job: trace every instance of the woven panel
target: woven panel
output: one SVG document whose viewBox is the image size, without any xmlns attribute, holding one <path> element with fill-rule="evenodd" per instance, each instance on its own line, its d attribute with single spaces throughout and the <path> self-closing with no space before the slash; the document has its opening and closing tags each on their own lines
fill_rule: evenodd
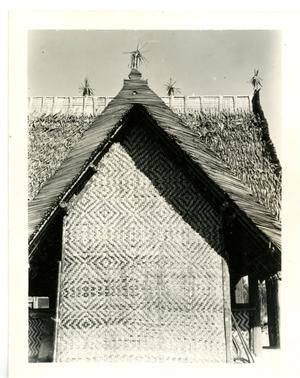
<svg viewBox="0 0 300 378">
<path fill-rule="evenodd" d="M 203 111 L 207 111 L 216 112 L 219 110 L 219 103 L 220 99 L 219 96 L 203 96 L 201 100 L 202 100 L 202 107 Z"/>
<path fill-rule="evenodd" d="M 226 111 L 229 112 L 234 112 L 234 97 L 232 96 L 224 96 L 222 99 L 221 104 L 221 108 Z"/>
<path fill-rule="evenodd" d="M 30 100 L 29 105 L 29 109 L 28 113 L 31 115 L 36 115 L 41 113 L 42 105 L 42 97 L 31 97 Z"/>
<path fill-rule="evenodd" d="M 94 114 L 94 109 L 93 98 L 88 96 L 86 98 L 85 96 L 84 103 L 85 103 L 84 106 L 84 114 L 87 115 Z"/>
<path fill-rule="evenodd" d="M 221 257 L 216 251 L 220 252 L 220 224 L 216 214 L 179 169 L 174 166 L 158 143 L 141 125 L 132 129 L 122 142 L 114 144 L 99 163 L 97 172 L 78 196 L 74 198 L 65 220 L 64 231 L 64 248 L 62 296 L 57 344 L 57 361 L 102 360 L 170 360 L 201 361 L 225 361 L 225 349 Z"/>
<path fill-rule="evenodd" d="M 72 97 L 71 100 L 71 105 L 70 114 L 79 115 L 81 115 L 83 112 L 83 97 L 79 97 L 80 96 L 76 97 Z"/>
<path fill-rule="evenodd" d="M 68 97 L 56 97 L 54 101 L 53 112 L 54 114 L 59 113 L 68 114 L 70 109 L 70 98 Z"/>
<path fill-rule="evenodd" d="M 173 111 L 178 112 L 183 112 L 184 110 L 184 97 L 173 97 L 172 102 L 172 107 Z"/>
<path fill-rule="evenodd" d="M 249 347 L 250 349 L 250 330 L 249 315 L 249 311 L 243 310 L 245 311 L 233 311 L 233 315 L 235 319 L 243 337 L 245 341 Z M 233 327 L 232 332 L 237 341 L 239 341 L 238 333 L 234 326 Z M 242 350 L 243 349 L 241 344 L 240 346 Z"/>
<path fill-rule="evenodd" d="M 186 104 L 187 108 L 187 112 L 199 112 L 201 109 L 201 98 L 199 97 L 189 97 Z"/>
<path fill-rule="evenodd" d="M 42 319 L 29 317 L 28 339 L 28 345 L 29 361 L 35 361 L 37 360 L 41 344 L 42 337 L 43 331 L 43 323 Z"/>
<path fill-rule="evenodd" d="M 54 97 L 48 96 L 44 97 L 43 98 L 43 102 L 42 113 L 45 114 L 51 114 L 53 113 L 54 101 Z"/>
<path fill-rule="evenodd" d="M 248 111 L 250 110 L 249 101 L 249 97 L 247 96 L 237 96 L 236 102 L 236 106 L 237 110 L 244 111 Z"/>
</svg>

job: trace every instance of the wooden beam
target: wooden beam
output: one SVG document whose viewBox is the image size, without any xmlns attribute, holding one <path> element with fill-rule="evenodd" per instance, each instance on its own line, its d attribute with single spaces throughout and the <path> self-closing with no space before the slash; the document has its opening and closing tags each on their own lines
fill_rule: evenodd
<svg viewBox="0 0 300 378">
<path fill-rule="evenodd" d="M 280 313 L 279 294 L 280 278 L 275 276 L 266 280 L 267 302 L 268 327 L 269 340 L 269 344 L 271 348 L 280 348 Z"/>
<path fill-rule="evenodd" d="M 260 294 L 259 290 L 258 279 L 254 276 L 250 275 L 248 276 L 249 292 L 249 297 L 251 306 L 254 307 L 254 311 L 250 312 L 250 343 L 251 349 L 257 357 L 261 354 L 262 346 L 262 340 L 261 323 Z"/>
</svg>

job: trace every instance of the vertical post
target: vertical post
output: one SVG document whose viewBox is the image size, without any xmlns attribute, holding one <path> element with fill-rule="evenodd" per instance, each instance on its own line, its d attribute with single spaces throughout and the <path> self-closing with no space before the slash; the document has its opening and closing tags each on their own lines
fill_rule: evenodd
<svg viewBox="0 0 300 378">
<path fill-rule="evenodd" d="M 92 99 L 93 114 L 94 117 L 95 115 L 95 96 L 93 96 Z"/>
<path fill-rule="evenodd" d="M 199 111 L 201 112 L 203 109 L 202 98 L 203 97 L 199 96 Z"/>
<path fill-rule="evenodd" d="M 237 96 L 233 96 L 233 111 L 236 112 L 237 110 Z"/>
<path fill-rule="evenodd" d="M 280 285 L 279 287 L 280 280 L 276 277 L 272 277 L 266 280 L 267 302 L 268 326 L 269 339 L 269 343 L 271 348 L 280 348 L 280 314 L 279 295 L 279 291 Z"/>
<path fill-rule="evenodd" d="M 70 114 L 71 113 L 72 99 L 71 97 L 68 97 L 68 114 Z"/>
<path fill-rule="evenodd" d="M 57 362 L 58 357 L 59 339 L 58 340 L 59 334 L 60 320 L 61 316 L 60 309 L 62 301 L 62 294 L 63 286 L 64 272 L 63 274 L 64 269 L 65 247 L 65 230 L 68 213 L 68 206 L 63 201 L 60 205 L 63 212 L 62 226 L 61 253 L 61 259 L 58 263 L 58 275 L 57 286 L 56 309 L 55 328 L 54 347 L 53 358 L 53 362 Z"/>
<path fill-rule="evenodd" d="M 250 313 L 250 341 L 251 349 L 257 357 L 261 352 L 262 347 L 261 336 L 261 321 L 260 298 L 260 294 L 259 290 L 258 279 L 254 276 L 249 274 L 249 296 L 251 306 L 254 308 Z"/>
<path fill-rule="evenodd" d="M 231 312 L 231 306 L 230 283 L 230 279 L 228 266 L 224 258 L 222 256 L 222 266 L 223 296 L 224 318 L 225 345 L 226 351 L 226 362 L 232 362 L 232 335 Z"/>
<path fill-rule="evenodd" d="M 56 97 L 54 96 L 53 98 L 52 109 L 51 113 L 54 114 L 55 105 L 56 101 Z"/>
<path fill-rule="evenodd" d="M 40 114 L 43 114 L 44 98 L 44 95 L 41 99 L 41 105 Z"/>
<path fill-rule="evenodd" d="M 251 96 L 248 96 L 248 102 L 249 110 L 248 108 L 249 112 L 253 109 L 252 108 L 251 104 L 252 106 L 251 101 Z"/>
<path fill-rule="evenodd" d="M 223 105 L 223 96 L 220 95 L 218 99 L 218 111 L 221 112 Z"/>
<path fill-rule="evenodd" d="M 187 100 L 188 96 L 184 96 L 183 101 L 184 105 L 184 109 L 182 110 L 184 110 L 184 114 L 188 113 L 187 112 Z"/>
<path fill-rule="evenodd" d="M 83 96 L 83 102 L 82 115 L 86 114 L 85 113 L 85 102 L 86 96 Z"/>
<path fill-rule="evenodd" d="M 56 308 L 55 325 L 54 342 L 53 361 L 54 362 L 56 362 L 57 356 L 57 346 L 58 338 L 59 318 L 59 309 L 61 290 L 61 282 L 62 272 L 61 265 L 61 261 L 58 261 L 58 272 L 57 289 Z"/>
</svg>

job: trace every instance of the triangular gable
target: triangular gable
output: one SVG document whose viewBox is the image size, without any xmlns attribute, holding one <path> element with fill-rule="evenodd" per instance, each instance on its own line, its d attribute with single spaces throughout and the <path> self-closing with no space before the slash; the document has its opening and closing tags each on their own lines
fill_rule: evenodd
<svg viewBox="0 0 300 378">
<path fill-rule="evenodd" d="M 39 235 L 54 214 L 59 204 L 67 198 L 68 194 L 90 167 L 94 157 L 102 151 L 112 142 L 114 137 L 124 124 L 124 120 L 136 104 L 142 106 L 163 132 L 176 143 L 185 154 L 194 162 L 197 167 L 209 177 L 217 188 L 225 193 L 238 208 L 245 217 L 246 221 L 250 220 L 275 247 L 280 250 L 281 225 L 270 212 L 261 205 L 257 203 L 249 190 L 239 179 L 232 175 L 230 171 L 204 144 L 200 142 L 198 136 L 182 122 L 178 116 L 148 87 L 147 81 L 141 80 L 124 80 L 124 86 L 117 96 L 112 100 L 101 115 L 97 117 L 93 123 L 73 149 L 57 171 L 29 204 L 29 236 L 31 245 Z"/>
</svg>

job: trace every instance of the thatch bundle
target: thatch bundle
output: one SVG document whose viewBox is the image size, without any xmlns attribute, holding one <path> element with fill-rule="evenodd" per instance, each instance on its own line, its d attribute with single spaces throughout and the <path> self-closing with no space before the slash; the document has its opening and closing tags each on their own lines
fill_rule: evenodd
<svg viewBox="0 0 300 378">
<path fill-rule="evenodd" d="M 184 114 L 180 115 L 186 125 L 196 131 L 201 141 L 205 143 L 230 169 L 232 173 L 240 179 L 251 191 L 258 201 L 266 207 L 278 219 L 280 218 L 281 200 L 281 170 L 279 165 L 274 162 L 267 147 L 267 143 L 263 136 L 263 128 L 252 113 L 233 113 L 221 112 L 217 114 L 198 113 Z"/>
<path fill-rule="evenodd" d="M 29 164 L 29 185 L 28 192 L 29 200 L 33 199 L 45 183 L 56 171 L 67 156 L 77 140 L 79 140 L 83 133 L 89 126 L 93 120 L 93 116 L 79 116 L 58 114 L 52 115 L 43 115 L 37 118 L 32 119 L 28 119 L 29 129 L 29 148 L 28 152 Z"/>
<path fill-rule="evenodd" d="M 264 205 L 278 220 L 280 216 L 281 200 L 281 171 L 276 163 L 274 163 L 266 146 L 261 125 L 252 113 L 232 113 L 222 112 L 215 114 L 201 113 L 200 112 L 179 115 L 185 124 L 199 135 L 199 139 L 207 145 L 230 169 L 232 173 L 236 176 L 251 190 L 257 201 Z M 29 119 L 29 199 L 34 198 L 44 184 L 54 173 L 65 159 L 76 142 L 91 124 L 94 118 L 93 116 L 81 116 L 54 114 L 33 119 Z"/>
</svg>

